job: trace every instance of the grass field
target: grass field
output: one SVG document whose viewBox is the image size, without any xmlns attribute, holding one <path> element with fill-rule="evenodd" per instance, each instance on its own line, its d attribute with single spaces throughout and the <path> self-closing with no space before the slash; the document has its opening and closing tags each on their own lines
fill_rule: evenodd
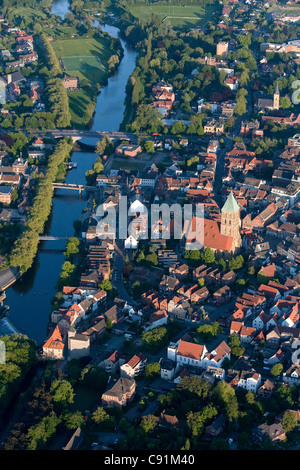
<svg viewBox="0 0 300 470">
<path fill-rule="evenodd" d="M 110 56 L 108 40 L 104 39 L 100 41 L 94 38 L 77 38 L 73 39 L 60 39 L 53 42 L 53 46 L 58 58 L 62 59 L 66 71 L 69 75 L 76 76 L 80 79 L 86 78 L 94 83 L 104 84 L 107 78 L 107 62 Z"/>
<path fill-rule="evenodd" d="M 102 86 L 106 83 L 108 76 L 108 71 L 107 62 L 111 53 L 109 48 L 110 44 L 108 40 L 104 38 L 100 40 L 93 38 L 73 38 L 71 39 L 59 39 L 52 42 L 53 46 L 58 58 L 62 60 L 63 70 L 66 74 L 77 77 L 81 80 L 85 79 L 94 84 L 98 83 Z M 68 91 L 69 104 L 71 116 L 71 122 L 77 127 L 84 128 L 89 122 L 93 115 L 95 104 L 93 97 L 93 93 L 86 88 L 73 91 Z"/>
<path fill-rule="evenodd" d="M 91 56 L 82 56 L 62 57 L 63 64 L 66 72 L 74 72 L 78 71 L 83 74 L 87 72 L 91 72 L 92 71 L 96 72 L 100 69 L 105 71 L 105 67 L 101 63 L 100 59 L 95 56 Z"/>
<path fill-rule="evenodd" d="M 147 19 L 152 14 L 158 15 L 162 21 L 168 20 L 173 27 L 181 28 L 188 28 L 202 25 L 211 18 L 212 14 L 216 10 L 216 5 L 208 5 L 204 6 L 196 5 L 154 5 L 150 6 L 146 5 L 131 5 L 129 8 L 132 15 L 138 18 Z"/>
<path fill-rule="evenodd" d="M 112 161 L 111 169 L 128 170 L 143 170 L 146 164 L 147 163 L 132 161 L 128 160 L 114 159 L 113 163 Z"/>
<path fill-rule="evenodd" d="M 75 124 L 77 128 L 84 128 L 90 121 L 93 116 L 94 109 L 95 107 L 95 103 L 92 98 L 91 93 L 89 93 L 88 89 L 81 89 L 73 91 L 68 91 L 69 106 L 71 115 L 71 120 L 72 124 Z"/>
</svg>

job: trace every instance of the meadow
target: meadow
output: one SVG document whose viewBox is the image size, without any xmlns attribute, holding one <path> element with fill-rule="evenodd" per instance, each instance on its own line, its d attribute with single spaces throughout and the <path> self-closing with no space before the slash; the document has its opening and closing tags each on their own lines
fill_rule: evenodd
<svg viewBox="0 0 300 470">
<path fill-rule="evenodd" d="M 216 7 L 215 5 L 205 5 L 207 6 L 199 5 L 159 5 L 161 4 L 153 5 L 136 4 L 128 6 L 132 15 L 141 19 L 147 19 L 152 14 L 158 15 L 162 21 L 168 20 L 172 26 L 182 29 L 187 28 L 201 26 L 210 19 Z"/>
<path fill-rule="evenodd" d="M 101 85 L 106 82 L 108 70 L 107 67 L 107 62 L 110 56 L 109 44 L 108 40 L 104 38 L 100 40 L 93 38 L 74 38 L 70 39 L 60 39 L 52 42 L 55 51 L 58 58 L 62 59 L 65 70 L 64 71 L 69 75 L 76 76 L 81 80 L 85 78 L 93 83 L 98 83 Z"/>
<path fill-rule="evenodd" d="M 101 86 L 105 85 L 108 77 L 108 68 L 107 63 L 111 53 L 108 39 L 104 38 L 99 39 L 93 38 L 72 38 L 70 39 L 57 39 L 52 43 L 57 56 L 61 60 L 62 64 L 63 72 L 71 76 L 76 76 L 81 80 L 86 79 L 93 84 L 97 83 Z M 68 91 L 69 103 L 71 115 L 71 122 L 78 127 L 85 127 L 90 121 L 93 115 L 95 106 L 94 95 L 91 89 L 85 87 L 74 91 Z"/>
</svg>

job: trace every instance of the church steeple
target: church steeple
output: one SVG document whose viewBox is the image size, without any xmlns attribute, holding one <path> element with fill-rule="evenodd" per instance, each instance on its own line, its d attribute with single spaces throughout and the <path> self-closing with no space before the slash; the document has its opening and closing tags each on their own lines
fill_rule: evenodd
<svg viewBox="0 0 300 470">
<path fill-rule="evenodd" d="M 278 110 L 280 106 L 280 95 L 278 81 L 276 83 L 276 87 L 275 92 L 273 96 L 273 109 Z"/>
<path fill-rule="evenodd" d="M 239 211 L 239 206 L 235 199 L 233 194 L 232 191 L 231 191 L 222 209 L 222 211 L 230 212 L 234 212 Z"/>
<path fill-rule="evenodd" d="M 232 247 L 233 252 L 240 248 L 242 243 L 240 233 L 240 208 L 232 192 L 231 191 L 221 211 L 221 220 L 220 233 L 223 235 L 230 236 L 233 238 Z"/>
</svg>

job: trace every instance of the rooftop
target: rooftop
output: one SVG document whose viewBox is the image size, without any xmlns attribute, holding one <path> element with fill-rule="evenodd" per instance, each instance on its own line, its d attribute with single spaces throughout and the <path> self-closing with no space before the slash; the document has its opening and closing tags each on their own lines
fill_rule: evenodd
<svg viewBox="0 0 300 470">
<path fill-rule="evenodd" d="M 234 197 L 233 193 L 231 191 L 230 193 L 223 207 L 222 206 L 222 211 L 233 212 L 235 212 L 239 210 L 239 206 L 237 202 Z"/>
</svg>

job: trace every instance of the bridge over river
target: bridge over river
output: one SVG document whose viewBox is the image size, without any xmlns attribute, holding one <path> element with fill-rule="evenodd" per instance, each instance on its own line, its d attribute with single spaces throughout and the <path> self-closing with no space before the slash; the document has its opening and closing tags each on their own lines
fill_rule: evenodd
<svg viewBox="0 0 300 470">
<path fill-rule="evenodd" d="M 106 136 L 110 138 L 113 142 L 127 140 L 131 141 L 133 143 L 138 143 L 138 137 L 135 133 L 116 131 L 104 131 L 69 129 L 49 129 L 44 131 L 34 130 L 30 133 L 37 136 L 44 135 L 55 138 L 60 139 L 58 138 L 71 137 L 74 142 L 85 139 L 95 139 L 100 140 Z"/>
<path fill-rule="evenodd" d="M 54 182 L 53 184 L 53 188 L 55 189 L 59 189 L 74 190 L 79 191 L 79 194 L 81 194 L 81 192 L 85 190 L 91 192 L 95 192 L 99 191 L 99 188 L 95 186 L 91 186 L 79 184 L 65 183 L 58 183 Z"/>
</svg>

